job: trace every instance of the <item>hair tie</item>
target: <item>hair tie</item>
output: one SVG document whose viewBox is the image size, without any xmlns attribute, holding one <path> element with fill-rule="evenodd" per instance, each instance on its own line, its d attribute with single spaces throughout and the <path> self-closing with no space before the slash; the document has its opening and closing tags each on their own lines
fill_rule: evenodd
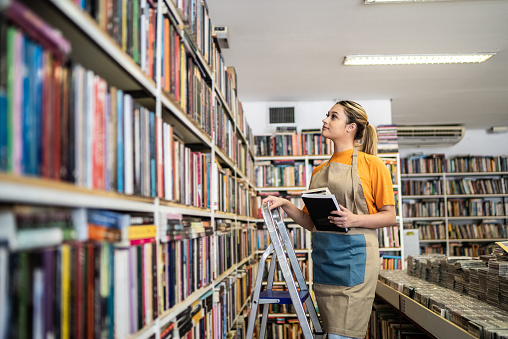
<svg viewBox="0 0 508 339">
<path fill-rule="evenodd" d="M 369 125 L 369 122 L 367 120 L 366 127 Z"/>
</svg>

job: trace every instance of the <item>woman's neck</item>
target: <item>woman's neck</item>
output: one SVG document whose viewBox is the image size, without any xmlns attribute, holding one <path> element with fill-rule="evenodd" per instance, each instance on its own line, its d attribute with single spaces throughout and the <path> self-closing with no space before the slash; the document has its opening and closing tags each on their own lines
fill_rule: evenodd
<svg viewBox="0 0 508 339">
<path fill-rule="evenodd" d="M 334 153 L 338 153 L 348 150 L 355 148 L 353 142 L 349 143 L 350 142 L 345 142 L 337 143 L 339 142 L 334 142 Z"/>
</svg>

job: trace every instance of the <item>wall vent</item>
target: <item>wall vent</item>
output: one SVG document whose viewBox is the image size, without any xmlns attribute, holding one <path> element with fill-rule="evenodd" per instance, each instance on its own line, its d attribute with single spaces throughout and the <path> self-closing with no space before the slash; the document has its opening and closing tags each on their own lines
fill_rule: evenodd
<svg viewBox="0 0 508 339">
<path fill-rule="evenodd" d="M 295 120 L 294 107 L 270 107 L 269 110 L 269 123 L 272 124 L 294 124 Z"/>
</svg>

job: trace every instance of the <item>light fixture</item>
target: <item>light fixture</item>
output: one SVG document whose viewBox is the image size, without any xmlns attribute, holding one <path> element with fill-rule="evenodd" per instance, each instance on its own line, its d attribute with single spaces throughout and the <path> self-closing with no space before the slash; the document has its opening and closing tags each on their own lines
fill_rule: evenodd
<svg viewBox="0 0 508 339">
<path fill-rule="evenodd" d="M 364 0 L 365 5 L 366 4 L 370 4 L 389 3 L 402 3 L 421 2 L 441 2 L 460 1 L 464 1 L 462 0 Z"/>
<path fill-rule="evenodd" d="M 496 54 L 494 53 L 477 53 L 473 54 L 433 54 L 411 55 L 345 55 L 343 64 L 349 66 L 362 65 L 360 66 L 369 65 L 403 65 L 426 64 L 440 64 L 463 63 L 480 63 L 485 61 Z"/>
<path fill-rule="evenodd" d="M 508 132 L 508 126 L 492 126 L 491 128 L 487 129 L 487 133 L 491 134 L 506 133 Z"/>
</svg>

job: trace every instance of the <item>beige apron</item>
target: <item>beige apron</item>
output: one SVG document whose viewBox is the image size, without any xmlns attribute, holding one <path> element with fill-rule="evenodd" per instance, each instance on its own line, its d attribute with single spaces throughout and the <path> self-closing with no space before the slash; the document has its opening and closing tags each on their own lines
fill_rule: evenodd
<svg viewBox="0 0 508 339">
<path fill-rule="evenodd" d="M 375 229 L 358 228 L 351 228 L 348 233 L 326 232 L 314 230 L 312 235 L 314 291 L 325 332 L 351 337 L 362 338 L 366 335 L 366 331 L 372 308 L 379 268 L 379 249 L 377 233 Z M 357 168 L 358 151 L 354 149 L 352 166 L 329 161 L 320 171 L 313 175 L 309 188 L 328 187 L 339 203 L 355 214 L 369 214 L 368 209 Z"/>
</svg>

